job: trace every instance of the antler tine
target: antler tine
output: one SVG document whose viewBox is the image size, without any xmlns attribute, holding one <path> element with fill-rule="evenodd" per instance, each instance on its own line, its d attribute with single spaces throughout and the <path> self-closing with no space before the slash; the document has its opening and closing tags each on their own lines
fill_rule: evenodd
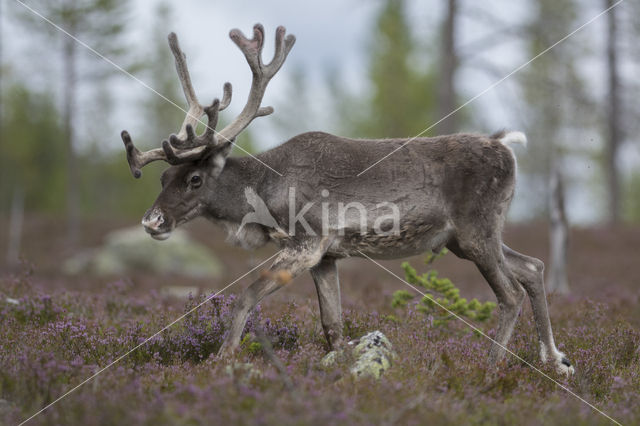
<svg viewBox="0 0 640 426">
<path fill-rule="evenodd" d="M 179 139 L 174 135 L 171 135 L 170 140 L 164 140 L 162 144 L 162 149 L 169 164 L 175 165 L 198 160 L 206 156 L 210 150 L 217 145 L 217 141 L 214 130 L 217 124 L 220 102 L 217 98 L 213 100 L 212 104 L 204 109 L 208 119 L 208 124 L 204 133 L 200 136 L 196 137 L 191 125 L 187 125 L 188 140 L 179 142 L 190 142 L 187 149 L 176 149 L 175 141 Z"/>
<path fill-rule="evenodd" d="M 169 45 L 175 59 L 175 65 L 183 90 L 186 99 L 188 104 L 188 111 L 179 132 L 177 136 L 180 139 L 184 139 L 188 132 L 187 126 L 195 127 L 204 112 L 204 108 L 199 102 L 192 85 L 186 61 L 186 56 L 180 48 L 177 36 L 173 31 L 168 36 Z"/>
<path fill-rule="evenodd" d="M 162 142 L 162 149 L 160 149 L 165 157 L 165 161 L 172 165 L 176 165 L 199 160 L 211 149 L 211 145 L 202 145 L 189 149 L 182 150 L 174 148 L 168 139 Z"/>
<path fill-rule="evenodd" d="M 231 83 L 227 82 L 226 82 L 223 87 L 223 98 L 220 104 L 218 111 L 222 111 L 228 107 L 231 101 L 232 97 L 232 87 Z"/>
<path fill-rule="evenodd" d="M 263 64 L 261 54 L 264 42 L 264 29 L 261 24 L 256 24 L 253 29 L 253 39 L 247 39 L 240 30 L 235 29 L 230 32 L 230 37 L 243 53 L 253 74 L 252 83 L 247 103 L 238 117 L 222 130 L 219 133 L 224 142 L 228 142 L 232 140 L 251 123 L 254 118 L 271 114 L 274 109 L 270 107 L 260 107 L 268 83 L 281 67 L 295 42 L 295 38 L 292 34 L 285 37 L 286 29 L 280 25 L 276 30 L 275 39 L 276 43 L 274 56 L 267 66 Z"/>
<path fill-rule="evenodd" d="M 240 49 L 243 53 L 254 75 L 258 74 L 262 74 L 262 68 L 263 66 L 261 57 L 264 41 L 264 28 L 260 23 L 254 25 L 253 30 L 253 38 L 249 39 L 238 29 L 234 29 L 230 31 L 229 36 Z"/>
<path fill-rule="evenodd" d="M 207 115 L 209 122 L 207 129 L 202 136 L 196 137 L 193 128 L 189 123 L 186 127 L 187 139 L 184 141 L 179 140 L 176 135 L 171 135 L 171 140 L 174 140 L 174 144 L 166 140 L 162 144 L 162 148 L 157 148 L 146 152 L 142 152 L 135 147 L 129 134 L 126 130 L 122 131 L 121 136 L 124 143 L 128 162 L 132 174 L 135 178 L 139 178 L 143 175 L 140 169 L 150 162 L 161 160 L 165 161 L 172 165 L 175 165 L 198 160 L 217 144 L 214 129 L 217 123 L 219 107 L 219 100 L 215 98 L 211 105 L 204 109 Z M 175 140 L 183 144 L 189 144 L 189 149 L 174 149 Z"/>
<path fill-rule="evenodd" d="M 274 57 L 270 63 L 265 66 L 271 76 L 275 75 L 282 65 L 295 42 L 295 36 L 289 34 L 285 39 L 284 37 L 286 30 L 284 26 L 279 26 L 276 30 L 275 50 Z"/>
<path fill-rule="evenodd" d="M 273 113 L 274 112 L 274 108 L 270 106 L 266 106 L 268 107 L 263 107 L 259 108 L 255 116 L 256 117 L 260 117 L 269 115 Z"/>
<path fill-rule="evenodd" d="M 230 101 L 230 93 L 225 106 L 221 107 L 222 103 L 216 98 L 213 100 L 212 104 L 204 109 L 208 120 L 208 124 L 204 133 L 202 137 L 203 142 L 209 145 L 217 145 L 217 140 L 215 136 L 215 129 L 217 125 L 218 119 L 218 114 L 220 110 L 226 108 Z M 225 93 L 223 99 L 223 103 L 227 97 L 227 93 L 225 89 Z M 225 87 L 226 90 L 226 84 Z"/>
<path fill-rule="evenodd" d="M 121 131 L 121 137 L 124 143 L 128 162 L 132 175 L 136 178 L 140 178 L 142 175 L 141 168 L 153 161 L 162 160 L 166 161 L 166 156 L 164 150 L 159 148 L 144 152 L 139 151 L 134 145 L 130 136 L 126 130 Z"/>
</svg>

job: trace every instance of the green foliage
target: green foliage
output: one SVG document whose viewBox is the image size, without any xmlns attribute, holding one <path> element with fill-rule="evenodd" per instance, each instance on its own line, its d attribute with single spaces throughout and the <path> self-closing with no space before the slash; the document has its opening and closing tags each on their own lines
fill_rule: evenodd
<svg viewBox="0 0 640 426">
<path fill-rule="evenodd" d="M 14 192 L 19 190 L 24 194 L 26 210 L 58 214 L 64 211 L 66 203 L 66 147 L 59 114 L 50 94 L 33 91 L 15 82 L 3 95 L 3 119 L 0 131 L 0 138 L 4 143 L 0 144 L 0 210 L 6 213 L 10 207 Z M 146 167 L 142 179 L 134 180 L 129 172 L 124 151 L 107 154 L 91 150 L 80 154 L 77 159 L 78 165 L 84 165 L 79 171 L 79 187 L 83 213 L 90 215 L 108 212 L 116 212 L 120 215 L 139 215 L 151 205 L 159 190 L 159 174 L 167 166 L 163 164 L 152 164 Z"/>
<path fill-rule="evenodd" d="M 262 351 L 262 344 L 257 340 L 256 336 L 252 333 L 246 333 L 242 339 L 240 343 L 240 347 L 242 348 L 242 352 L 253 355 L 259 355 Z"/>
<path fill-rule="evenodd" d="M 416 306 L 417 311 L 430 315 L 434 315 L 434 325 L 442 325 L 455 318 L 454 314 L 474 320 L 485 321 L 489 319 L 496 306 L 493 302 L 480 302 L 475 298 L 469 301 L 461 297 L 459 289 L 447 278 L 439 278 L 436 270 L 431 270 L 419 276 L 416 271 L 408 262 L 404 262 L 402 266 L 407 282 L 423 290 L 425 294 Z M 404 308 L 415 298 L 414 294 L 406 290 L 400 290 L 395 292 L 391 303 L 393 308 Z M 427 265 L 445 254 L 441 252 L 437 254 L 430 253 L 427 258 Z M 442 312 L 444 307 L 447 311 L 445 315 L 435 317 L 435 314 Z"/>
<path fill-rule="evenodd" d="M 259 354 L 262 350 L 262 344 L 258 342 L 251 342 L 248 347 L 248 352 L 254 355 L 255 355 Z"/>
<path fill-rule="evenodd" d="M 58 212 L 64 208 L 65 170 L 63 166 L 65 155 L 64 131 L 61 127 L 58 113 L 51 95 L 46 93 L 32 91 L 20 84 L 13 84 L 2 96 L 3 112 L 0 134 L 1 143 L 0 148 L 0 205 L 8 210 L 13 192 L 19 190 L 24 193 L 26 208 L 42 211 Z"/>
<path fill-rule="evenodd" d="M 69 163 L 69 138 L 64 129 L 62 114 L 51 94 L 34 89 L 18 80 L 3 82 L 6 89 L 2 94 L 3 115 L 0 130 L 0 204 L 0 212 L 7 212 L 15 192 L 24 194 L 26 210 L 62 214 L 67 206 Z M 109 80 L 104 77 L 115 75 L 113 68 L 99 61 L 83 67 L 77 78 L 81 92 L 101 91 L 91 105 L 91 114 L 104 117 L 92 121 L 90 133 L 79 132 L 84 143 L 74 147 L 74 159 L 71 164 L 76 170 L 76 185 L 81 215 L 141 215 L 152 203 L 159 191 L 159 176 L 166 164 L 152 164 L 146 167 L 141 180 L 134 180 L 129 172 L 123 147 L 114 152 L 101 149 L 107 139 L 119 138 L 107 124 L 109 108 Z M 104 54 L 120 63 L 128 63 L 126 43 L 121 40 L 129 7 L 124 0 L 65 0 L 58 2 L 44 2 L 39 10 Z M 178 101 L 182 99 L 177 76 L 170 71 L 174 68 L 172 56 L 166 42 L 169 9 L 161 6 L 157 13 L 155 37 L 161 45 L 147 49 L 151 54 L 139 55 L 138 61 L 146 63 L 144 68 L 151 76 L 152 86 L 170 98 Z M 161 139 L 176 131 L 184 116 L 181 111 L 154 94 L 155 102 L 147 101 L 142 109 L 149 112 L 144 126 L 147 133 L 134 138 L 142 149 L 159 143 Z M 59 35 L 29 13 L 18 12 L 18 18 L 35 33 L 49 37 Z M 84 86 L 83 81 L 92 81 Z"/>
<path fill-rule="evenodd" d="M 428 252 L 425 258 L 425 263 L 428 265 L 432 264 L 432 263 L 446 255 L 448 253 L 448 249 L 444 248 L 439 252 L 438 253 Z"/>
<path fill-rule="evenodd" d="M 146 209 L 150 207 L 160 191 L 160 173 L 167 168 L 166 164 L 159 162 L 145 166 L 142 178 L 134 179 L 130 173 L 124 150 L 102 155 L 87 153 L 79 159 L 89 166 L 82 171 L 81 195 L 83 213 L 88 215 L 105 214 L 111 213 L 126 217 L 134 217 L 141 216 Z"/>
<path fill-rule="evenodd" d="M 10 88 L 2 93 L 3 114 L 0 138 L 4 143 L 0 147 L 0 205 L 4 211 L 10 207 L 13 194 L 25 194 L 25 210 L 62 214 L 72 201 L 82 215 L 101 213 L 107 215 L 130 213 L 140 214 L 152 202 L 158 187 L 157 171 L 152 166 L 144 171 L 147 179 L 140 180 L 141 184 L 133 185 L 122 150 L 115 154 L 107 154 L 98 148 L 105 145 L 105 139 L 117 138 L 108 124 L 111 94 L 108 78 L 117 74 L 113 67 L 101 61 L 90 61 L 78 67 L 78 45 L 23 8 L 15 8 L 16 18 L 32 33 L 47 39 L 47 51 L 32 53 L 45 57 L 45 63 L 57 59 L 61 64 L 65 79 L 58 82 L 48 80 L 48 87 L 62 82 L 64 96 L 63 102 L 55 102 L 51 93 L 32 89 L 27 79 L 22 83 L 19 76 L 15 76 L 16 80 L 3 83 Z M 61 0 L 54 2 L 42 2 L 38 8 L 40 12 L 106 56 L 121 64 L 131 64 L 133 55 L 140 57 L 137 51 L 129 49 L 124 37 L 126 33 L 126 17 L 130 9 L 129 3 L 124 0 Z M 92 117 L 98 117 L 85 129 L 80 128 L 79 116 L 85 113 Z M 89 96 L 95 100 L 89 104 L 79 104 L 74 108 L 74 97 L 79 100 Z M 62 41 L 61 48 L 51 49 L 54 36 Z M 55 105 L 63 103 L 67 107 L 59 110 Z M 70 133 L 69 128 L 76 130 Z"/>
<path fill-rule="evenodd" d="M 640 173 L 635 171 L 628 179 L 625 186 L 624 209 L 625 219 L 636 223 L 640 222 Z"/>
<path fill-rule="evenodd" d="M 433 66 L 421 65 L 415 58 L 426 56 L 414 39 L 406 14 L 404 1 L 388 0 L 383 6 L 378 17 L 370 46 L 370 79 L 372 96 L 359 99 L 345 99 L 344 88 L 334 87 L 332 91 L 334 98 L 338 99 L 341 120 L 351 120 L 343 124 L 347 133 L 360 137 L 404 137 L 417 134 L 436 120 L 437 110 L 436 104 L 437 74 Z"/>
<path fill-rule="evenodd" d="M 405 289 L 394 292 L 392 302 L 392 308 L 401 308 L 405 307 L 408 303 L 414 299 L 414 295 Z"/>
</svg>

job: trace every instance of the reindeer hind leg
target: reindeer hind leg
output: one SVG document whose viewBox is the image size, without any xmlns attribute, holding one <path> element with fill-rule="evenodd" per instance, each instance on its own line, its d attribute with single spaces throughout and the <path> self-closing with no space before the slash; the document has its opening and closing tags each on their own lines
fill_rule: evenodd
<svg viewBox="0 0 640 426">
<path fill-rule="evenodd" d="M 504 349 L 507 345 L 511 337 L 523 302 L 526 295 L 524 290 L 512 275 L 510 270 L 506 267 L 503 255 L 500 249 L 500 240 L 496 237 L 485 239 L 474 237 L 470 237 L 462 240 L 458 237 L 455 241 L 447 246 L 451 251 L 459 257 L 473 261 L 496 295 L 499 309 L 498 316 L 498 328 L 495 339 L 496 343 L 492 344 L 489 353 L 489 360 L 491 364 L 497 363 L 504 355 Z"/>
<path fill-rule="evenodd" d="M 568 375 L 574 373 L 574 368 L 565 355 L 557 349 L 555 344 L 549 316 L 544 286 L 544 280 L 543 276 L 544 266 L 543 262 L 538 259 L 524 255 L 513 250 L 503 244 L 503 252 L 508 266 L 526 291 L 530 300 L 540 344 L 540 357 L 544 363 L 550 358 L 555 364 L 556 368 L 560 373 Z"/>
</svg>

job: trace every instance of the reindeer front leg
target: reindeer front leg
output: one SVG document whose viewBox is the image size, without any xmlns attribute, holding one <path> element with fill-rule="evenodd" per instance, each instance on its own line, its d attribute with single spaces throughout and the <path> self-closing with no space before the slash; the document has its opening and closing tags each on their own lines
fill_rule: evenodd
<svg viewBox="0 0 640 426">
<path fill-rule="evenodd" d="M 268 295 L 283 287 L 303 272 L 317 265 L 324 255 L 331 241 L 327 236 L 318 241 L 305 241 L 283 249 L 270 268 L 262 273 L 259 279 L 254 282 L 244 291 L 235 304 L 232 314 L 232 322 L 230 330 L 220 350 L 218 355 L 230 355 L 239 345 L 246 322 L 250 313 L 261 300 Z"/>
<path fill-rule="evenodd" d="M 246 322 L 250 313 L 263 298 L 281 288 L 294 277 L 294 273 L 282 263 L 276 263 L 268 270 L 263 272 L 262 276 L 247 288 L 236 302 L 232 314 L 232 322 L 230 330 L 219 352 L 220 355 L 230 355 L 239 345 Z"/>
<path fill-rule="evenodd" d="M 320 263 L 310 269 L 317 291 L 322 325 L 330 350 L 335 350 L 341 342 L 343 337 L 340 287 L 336 259 L 333 257 L 325 256 Z"/>
</svg>

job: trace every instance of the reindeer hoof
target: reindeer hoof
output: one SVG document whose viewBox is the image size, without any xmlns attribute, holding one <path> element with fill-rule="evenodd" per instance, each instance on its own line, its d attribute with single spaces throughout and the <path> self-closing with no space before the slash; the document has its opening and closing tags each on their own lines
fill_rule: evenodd
<svg viewBox="0 0 640 426">
<path fill-rule="evenodd" d="M 559 374 L 563 374 L 564 375 L 569 376 L 575 373 L 575 370 L 570 361 L 564 356 L 562 356 L 560 362 L 558 363 L 557 364 L 556 368 Z"/>
</svg>

